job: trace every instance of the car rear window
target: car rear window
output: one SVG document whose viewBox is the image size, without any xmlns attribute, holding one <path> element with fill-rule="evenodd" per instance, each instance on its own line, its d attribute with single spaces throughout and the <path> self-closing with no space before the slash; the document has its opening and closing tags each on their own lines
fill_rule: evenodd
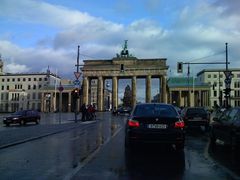
<svg viewBox="0 0 240 180">
<path fill-rule="evenodd" d="M 205 110 L 202 108 L 191 108 L 187 110 L 187 115 L 192 115 L 197 114 L 206 115 L 207 114 L 206 110 Z"/>
<path fill-rule="evenodd" d="M 168 105 L 154 104 L 148 104 L 146 105 L 137 105 L 133 113 L 134 116 L 149 117 L 155 116 L 166 117 L 174 117 L 179 116 L 174 108 L 174 107 Z"/>
</svg>

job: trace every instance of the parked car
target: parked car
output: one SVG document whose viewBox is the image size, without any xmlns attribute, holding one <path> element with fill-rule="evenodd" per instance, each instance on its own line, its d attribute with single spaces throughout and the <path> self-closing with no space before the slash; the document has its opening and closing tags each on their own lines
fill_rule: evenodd
<svg viewBox="0 0 240 180">
<path fill-rule="evenodd" d="M 205 126 L 206 131 L 208 128 L 209 130 L 210 115 L 206 110 L 205 108 L 201 107 L 187 107 L 183 109 L 181 113 L 181 116 L 184 121 L 186 126 L 191 127 Z"/>
<path fill-rule="evenodd" d="M 146 103 L 142 104 L 137 104 L 131 114 L 127 120 L 126 124 L 125 137 L 125 147 L 131 149 L 134 145 L 139 144 L 149 144 L 147 143 L 156 144 L 161 144 L 174 145 L 177 151 L 180 151 L 184 149 L 185 135 L 184 127 L 184 123 L 181 119 L 176 109 L 173 105 L 168 104 L 154 103 Z"/>
<path fill-rule="evenodd" d="M 239 149 L 240 145 L 240 107 L 234 107 L 236 108 L 231 108 L 224 111 L 221 116 L 213 118 L 213 122 L 210 125 L 211 129 L 210 131 L 210 135 L 211 145 L 215 145 L 217 140 L 225 145 L 230 145 L 232 149 Z"/>
<path fill-rule="evenodd" d="M 34 110 L 21 110 L 23 111 L 18 111 L 14 113 L 9 116 L 4 118 L 3 123 L 7 126 L 9 126 L 11 124 L 18 124 L 23 125 L 29 122 L 36 122 L 34 123 L 39 124 L 41 118 L 39 112 Z"/>
</svg>

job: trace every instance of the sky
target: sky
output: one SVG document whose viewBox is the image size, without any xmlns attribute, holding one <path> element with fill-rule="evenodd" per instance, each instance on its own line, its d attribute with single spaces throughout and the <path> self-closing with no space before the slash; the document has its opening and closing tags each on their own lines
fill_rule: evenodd
<svg viewBox="0 0 240 180">
<path fill-rule="evenodd" d="M 74 79 L 75 77 L 73 72 L 76 71 L 77 47 L 80 44 L 80 64 L 82 60 L 99 59 L 111 59 L 122 50 L 123 41 L 128 39 L 128 48 L 131 54 L 138 58 L 167 58 L 168 72 L 168 76 L 185 76 L 188 67 L 183 67 L 184 74 L 177 74 L 177 62 L 225 62 L 225 43 L 228 42 L 228 59 L 230 63 L 229 67 L 240 68 L 240 53 L 239 49 L 240 45 L 240 0 L 234 0 L 124 0 L 100 0 L 94 1 L 76 0 L 0 0 L 0 52 L 1 56 L 4 61 L 4 71 L 11 73 L 36 72 L 46 72 L 49 65 L 51 71 L 56 73 L 63 78 Z M 224 65 L 206 65 L 191 65 L 190 69 L 191 73 L 195 74 L 205 68 L 225 68 Z"/>
</svg>

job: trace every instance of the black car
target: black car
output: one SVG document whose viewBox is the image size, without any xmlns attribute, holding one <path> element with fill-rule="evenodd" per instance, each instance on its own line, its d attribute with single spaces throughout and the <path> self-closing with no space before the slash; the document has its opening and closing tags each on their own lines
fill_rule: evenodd
<svg viewBox="0 0 240 180">
<path fill-rule="evenodd" d="M 231 149 L 239 149 L 240 145 L 240 107 L 234 107 L 236 108 L 231 108 L 227 110 L 224 111 L 221 116 L 213 118 L 213 122 L 210 125 L 211 128 L 210 133 L 211 145 L 215 145 L 217 140 L 221 143 L 225 145 L 229 145 L 233 148 Z"/>
<path fill-rule="evenodd" d="M 118 109 L 114 109 L 113 112 L 114 115 L 125 114 L 130 114 L 132 110 L 132 108 L 130 107 L 119 107 Z"/>
<path fill-rule="evenodd" d="M 128 119 L 126 123 L 125 140 L 125 146 L 127 149 L 132 147 L 136 144 L 161 144 L 174 145 L 177 151 L 181 151 L 184 147 L 185 135 L 184 128 L 184 124 L 174 106 L 168 104 L 154 103 L 147 103 L 143 104 L 137 104 Z"/>
<path fill-rule="evenodd" d="M 34 123 L 39 124 L 41 118 L 39 112 L 34 110 L 21 110 L 23 111 L 18 111 L 14 113 L 9 116 L 4 118 L 3 123 L 7 126 L 9 126 L 11 124 L 18 124 L 23 125 L 29 122 L 36 122 Z"/>
<path fill-rule="evenodd" d="M 183 109 L 181 113 L 181 116 L 184 121 L 186 126 L 191 127 L 205 126 L 206 131 L 207 130 L 209 126 L 210 119 L 210 115 L 209 114 L 206 110 L 205 108 L 201 107 L 187 107 Z"/>
</svg>

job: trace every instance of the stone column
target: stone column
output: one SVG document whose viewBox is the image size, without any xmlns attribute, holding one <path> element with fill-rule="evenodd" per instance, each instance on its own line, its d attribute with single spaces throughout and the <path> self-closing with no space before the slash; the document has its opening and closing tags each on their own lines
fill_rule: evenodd
<svg viewBox="0 0 240 180">
<path fill-rule="evenodd" d="M 207 105 L 206 104 L 206 93 L 207 92 L 203 91 L 203 106 Z"/>
<path fill-rule="evenodd" d="M 54 99 L 52 91 L 50 94 L 50 112 L 53 112 L 54 106 Z"/>
<path fill-rule="evenodd" d="M 172 99 L 172 91 L 170 89 L 169 94 L 169 103 L 172 104 L 173 104 Z"/>
<path fill-rule="evenodd" d="M 68 95 L 68 112 L 71 112 L 71 104 L 72 104 L 71 100 L 72 100 L 71 96 L 71 92 L 69 92 Z M 60 92 L 59 95 L 60 97 Z"/>
<path fill-rule="evenodd" d="M 118 107 L 118 80 L 116 76 L 115 75 L 112 79 L 112 108 Z"/>
<path fill-rule="evenodd" d="M 190 107 L 194 107 L 194 92 L 191 92 L 190 90 Z"/>
<path fill-rule="evenodd" d="M 88 96 L 89 82 L 88 77 L 84 77 L 83 82 L 83 103 L 87 105 L 88 103 L 88 98 L 89 94 Z"/>
<path fill-rule="evenodd" d="M 149 74 L 146 78 L 146 102 L 149 103 L 151 102 L 151 77 Z"/>
<path fill-rule="evenodd" d="M 182 96 L 181 98 L 182 94 L 182 92 L 183 91 L 179 90 L 179 96 L 178 101 L 179 99 L 179 105 L 180 107 L 183 106 L 182 101 Z"/>
<path fill-rule="evenodd" d="M 162 82 L 161 84 L 162 88 L 161 87 L 162 91 L 161 90 L 162 93 L 162 101 L 163 103 L 167 103 L 166 100 L 166 92 L 167 94 L 166 88 L 167 84 L 166 83 L 166 77 L 164 76 L 163 75 L 161 79 L 162 79 L 161 83 Z"/>
<path fill-rule="evenodd" d="M 97 101 L 97 107 L 98 111 L 103 111 L 103 79 L 100 75 L 100 77 L 98 77 L 98 88 L 97 92 L 98 96 Z"/>
<path fill-rule="evenodd" d="M 136 76 L 133 76 L 132 79 L 132 106 L 133 108 L 136 104 Z"/>
<path fill-rule="evenodd" d="M 199 105 L 201 108 L 202 104 L 202 91 L 199 91 L 199 100 L 200 98 Z"/>
<path fill-rule="evenodd" d="M 159 103 L 162 102 L 162 81 L 160 76 L 159 81 L 159 100 L 158 101 Z"/>
<path fill-rule="evenodd" d="M 41 112 L 45 112 L 44 106 L 45 108 L 45 102 L 44 104 L 45 99 L 44 92 L 42 92 L 41 95 Z M 29 104 L 29 99 L 27 99 L 27 100 Z M 27 98 L 28 98 L 28 97 L 27 96 Z M 29 108 L 29 107 L 28 106 L 28 108 Z"/>
</svg>

